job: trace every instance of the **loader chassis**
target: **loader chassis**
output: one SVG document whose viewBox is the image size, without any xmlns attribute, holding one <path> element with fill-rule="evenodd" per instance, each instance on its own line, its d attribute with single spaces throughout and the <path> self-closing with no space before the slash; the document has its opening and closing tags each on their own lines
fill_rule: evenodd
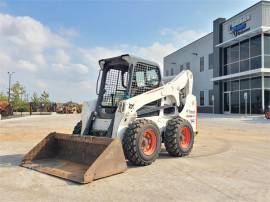
<svg viewBox="0 0 270 202">
<path fill-rule="evenodd" d="M 197 121 L 196 98 L 192 93 L 193 77 L 192 73 L 188 70 L 183 71 L 174 78 L 165 82 L 161 80 L 160 66 L 156 63 L 129 55 L 123 55 L 118 57 L 100 60 L 99 63 L 101 70 L 97 82 L 97 98 L 83 104 L 82 113 L 82 119 L 75 127 L 72 135 L 56 133 L 56 132 L 51 133 L 25 155 L 22 161 L 21 166 L 36 170 L 45 173 L 81 183 L 87 183 L 93 180 L 124 172 L 127 168 L 126 159 L 132 164 L 142 166 L 149 165 L 156 160 L 160 152 L 163 142 L 167 151 L 171 156 L 179 157 L 188 155 L 192 151 L 194 140 L 194 134 L 197 133 Z"/>
<path fill-rule="evenodd" d="M 82 135 L 102 136 L 112 138 L 121 138 L 126 158 L 132 163 L 138 165 L 148 165 L 155 160 L 158 155 L 160 147 L 158 142 L 164 142 L 167 150 L 171 155 L 186 156 L 192 149 L 194 135 L 197 131 L 197 121 L 196 116 L 197 112 L 196 105 L 196 98 L 192 94 L 193 77 L 191 71 L 183 71 L 173 79 L 167 83 L 162 83 L 159 65 L 154 63 L 127 55 L 118 57 L 102 60 L 100 62 L 102 72 L 102 76 L 98 93 L 98 99 L 95 105 L 95 110 L 91 111 L 85 102 L 83 109 Z M 155 148 L 154 152 L 150 154 L 147 149 Z M 138 145 L 129 146 L 130 142 L 137 142 Z M 172 132 L 168 127 L 175 128 Z M 158 132 L 153 132 L 156 128 L 158 128 Z M 172 143 L 177 141 L 177 145 Z M 155 145 L 152 145 L 153 141 Z"/>
</svg>

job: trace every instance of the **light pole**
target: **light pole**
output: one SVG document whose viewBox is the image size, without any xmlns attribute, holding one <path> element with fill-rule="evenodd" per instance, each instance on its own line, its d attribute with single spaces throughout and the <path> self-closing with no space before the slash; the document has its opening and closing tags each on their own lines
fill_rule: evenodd
<svg viewBox="0 0 270 202">
<path fill-rule="evenodd" d="M 215 112 L 215 104 L 214 95 L 212 95 L 211 99 L 212 97 L 213 107 L 213 115 Z"/>
<path fill-rule="evenodd" d="M 244 96 L 245 104 L 245 114 L 247 117 L 247 92 L 244 92 Z"/>
<path fill-rule="evenodd" d="M 10 103 L 10 96 L 11 84 L 11 80 L 12 74 L 16 73 L 14 72 L 7 72 L 9 76 L 9 82 L 8 95 L 8 103 Z"/>
</svg>

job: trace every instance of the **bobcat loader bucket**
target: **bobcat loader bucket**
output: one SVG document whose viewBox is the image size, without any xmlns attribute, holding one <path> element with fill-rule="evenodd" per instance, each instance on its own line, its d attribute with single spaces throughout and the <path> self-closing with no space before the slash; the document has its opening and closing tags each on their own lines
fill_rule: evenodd
<svg viewBox="0 0 270 202">
<path fill-rule="evenodd" d="M 84 136 L 63 134 L 54 132 L 50 134 L 25 155 L 22 161 L 21 166 L 66 179 L 80 183 L 88 183 L 94 180 L 105 177 L 124 172 L 127 168 L 127 167 L 120 139 L 114 139 L 102 137 Z"/>
</svg>

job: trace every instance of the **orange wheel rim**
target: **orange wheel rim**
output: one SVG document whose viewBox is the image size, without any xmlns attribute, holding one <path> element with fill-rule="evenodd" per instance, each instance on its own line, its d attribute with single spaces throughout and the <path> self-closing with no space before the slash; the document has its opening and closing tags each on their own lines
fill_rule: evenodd
<svg viewBox="0 0 270 202">
<path fill-rule="evenodd" d="M 188 127 L 183 127 L 181 131 L 182 136 L 181 137 L 183 138 L 180 138 L 180 142 L 179 143 L 182 148 L 188 148 L 190 144 L 191 139 L 191 135 L 190 130 Z"/>
<path fill-rule="evenodd" d="M 148 129 L 144 131 L 143 137 L 141 145 L 142 150 L 145 155 L 152 155 L 155 151 L 157 147 L 157 137 L 155 131 L 151 129 Z"/>
</svg>

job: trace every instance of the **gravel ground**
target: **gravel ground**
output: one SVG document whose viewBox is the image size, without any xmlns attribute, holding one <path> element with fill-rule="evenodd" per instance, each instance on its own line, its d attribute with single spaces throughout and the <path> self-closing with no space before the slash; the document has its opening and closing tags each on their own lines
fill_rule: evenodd
<svg viewBox="0 0 270 202">
<path fill-rule="evenodd" d="M 262 116 L 248 117 L 243 116 L 205 115 L 199 115 L 199 133 L 196 137 L 193 151 L 189 156 L 182 158 L 172 158 L 163 149 L 158 160 L 150 166 L 144 167 L 130 167 L 125 173 L 102 179 L 86 185 L 80 185 L 18 166 L 24 154 L 50 132 L 55 131 L 69 133 L 81 115 L 61 115 L 41 116 L 36 116 L 0 121 L 0 201 L 85 201 L 201 201 L 270 201 L 270 121 L 265 120 Z"/>
</svg>

